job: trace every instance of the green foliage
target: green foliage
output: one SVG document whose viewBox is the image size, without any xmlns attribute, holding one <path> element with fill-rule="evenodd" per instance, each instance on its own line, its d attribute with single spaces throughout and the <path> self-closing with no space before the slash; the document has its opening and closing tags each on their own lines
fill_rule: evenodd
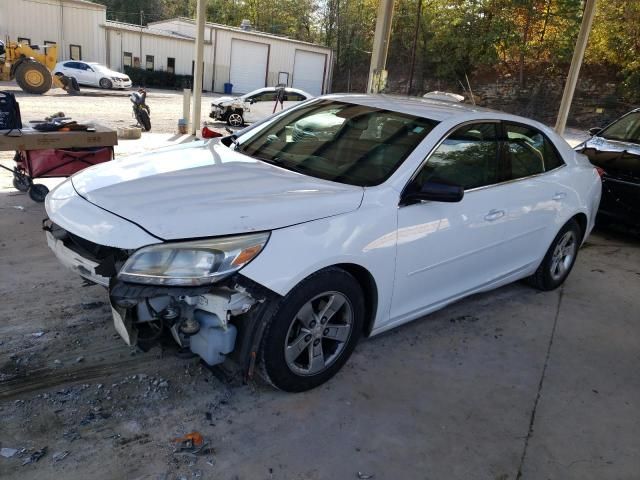
<svg viewBox="0 0 640 480">
<path fill-rule="evenodd" d="M 519 79 L 521 86 L 525 88 L 529 74 L 566 72 L 572 54 L 582 18 L 583 0 L 395 0 L 395 11 L 388 57 L 389 79 L 396 86 L 407 83 L 412 62 L 415 57 L 413 82 L 417 94 L 428 84 L 441 81 L 446 85 L 458 85 L 478 72 L 508 73 Z M 379 0 L 207 0 L 207 20 L 237 27 L 243 19 L 249 19 L 257 30 L 323 44 L 332 47 L 335 53 L 334 90 L 363 90 L 366 84 Z M 611 67 L 618 71 L 621 89 L 628 100 L 640 101 L 640 0 L 600 0 L 585 61 L 590 65 Z M 108 18 L 132 23 L 149 22 L 177 16 L 194 17 L 197 0 L 99 0 L 108 7 Z M 422 12 L 418 21 L 419 4 Z"/>
</svg>

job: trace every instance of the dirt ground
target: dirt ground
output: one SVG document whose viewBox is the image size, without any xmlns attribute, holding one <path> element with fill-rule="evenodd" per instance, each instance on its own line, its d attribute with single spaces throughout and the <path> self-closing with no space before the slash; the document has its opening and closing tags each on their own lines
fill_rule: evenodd
<svg viewBox="0 0 640 480">
<path fill-rule="evenodd" d="M 219 479 L 223 480 L 448 479 L 597 479 L 636 480 L 640 471 L 640 234 L 617 229 L 596 232 L 582 249 L 575 268 L 563 289 L 543 294 L 519 283 L 468 299 L 384 335 L 362 341 L 345 367 L 332 381 L 314 391 L 294 395 L 275 391 L 257 381 L 246 385 L 208 369 L 195 359 L 180 358 L 172 347 L 156 347 L 146 353 L 127 347 L 113 330 L 105 289 L 84 285 L 76 275 L 62 268 L 47 247 L 41 228 L 45 209 L 11 187 L 11 174 L 0 170 L 0 447 L 0 475 L 4 479 Z M 72 107 L 112 121 L 129 121 L 129 100 L 116 94 L 105 106 L 104 97 L 80 98 Z M 167 134 L 173 132 L 172 112 L 182 109 L 180 96 L 151 96 L 152 119 L 162 126 L 165 109 Z M 64 108 L 70 97 L 24 97 L 19 98 L 24 111 L 39 115 Z M 209 444 L 196 456 L 177 451 L 172 439 L 193 431 L 199 431 Z M 37 462 L 34 454 L 45 449 Z"/>
<path fill-rule="evenodd" d="M 43 95 L 36 95 L 25 93 L 13 82 L 0 82 L 0 90 L 13 92 L 19 101 L 24 125 L 30 120 L 41 120 L 54 113 L 61 111 L 80 123 L 92 121 L 114 128 L 131 125 L 136 123 L 132 113 L 132 105 L 128 97 L 130 91 L 122 90 L 105 90 L 87 87 L 81 87 L 81 92 L 77 95 L 70 95 L 59 89 L 53 89 Z M 151 110 L 152 131 L 158 133 L 176 133 L 178 119 L 182 117 L 182 109 L 183 99 L 181 91 L 148 89 L 147 102 Z M 203 121 L 209 120 L 208 116 L 212 99 L 221 95 L 204 93 L 202 97 L 201 115 Z"/>
</svg>

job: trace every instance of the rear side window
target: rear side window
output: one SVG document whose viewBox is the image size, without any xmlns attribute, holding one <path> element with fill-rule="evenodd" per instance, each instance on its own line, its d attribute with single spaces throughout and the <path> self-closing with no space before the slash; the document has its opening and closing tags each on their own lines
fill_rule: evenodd
<svg viewBox="0 0 640 480">
<path fill-rule="evenodd" d="M 498 123 L 478 123 L 461 127 L 444 140 L 431 155 L 416 179 L 419 185 L 429 182 L 442 183 L 462 186 L 466 190 L 494 184 L 499 182 L 499 154 Z"/>
<path fill-rule="evenodd" d="M 306 97 L 296 92 L 286 91 L 286 100 L 291 101 L 302 101 L 306 100 Z"/>
<path fill-rule="evenodd" d="M 505 123 L 506 143 L 505 153 L 506 167 L 506 180 L 523 178 L 549 171 L 561 166 L 563 162 L 552 143 L 543 133 L 536 129 L 528 126 Z"/>
</svg>

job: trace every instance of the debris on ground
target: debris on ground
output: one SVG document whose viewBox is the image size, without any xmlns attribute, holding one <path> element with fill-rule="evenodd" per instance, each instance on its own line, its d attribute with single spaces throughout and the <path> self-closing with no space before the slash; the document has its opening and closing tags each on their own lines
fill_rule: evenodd
<svg viewBox="0 0 640 480">
<path fill-rule="evenodd" d="M 366 474 L 359 471 L 358 474 L 358 478 L 361 480 L 366 480 L 373 479 L 375 475 L 371 474 Z"/>
<path fill-rule="evenodd" d="M 5 458 L 10 458 L 14 456 L 18 451 L 18 449 L 17 449 L 5 447 L 0 449 L 0 456 L 4 457 Z"/>
<path fill-rule="evenodd" d="M 70 453 L 70 451 L 61 451 L 53 454 L 52 457 L 53 462 L 56 463 L 61 461 L 65 459 Z"/>
<path fill-rule="evenodd" d="M 22 465 L 23 466 L 33 463 L 34 463 L 38 462 L 41 458 L 45 456 L 47 451 L 47 446 L 35 451 L 29 455 L 26 459 L 23 460 Z"/>
<path fill-rule="evenodd" d="M 13 206 L 13 208 L 19 210 L 24 211 L 25 209 L 24 207 L 20 205 L 15 205 L 17 206 Z"/>
<path fill-rule="evenodd" d="M 208 447 L 209 444 L 199 432 L 195 431 L 187 434 L 182 437 L 174 438 L 171 442 L 178 444 L 173 453 L 175 455 L 194 456 L 212 454 L 214 449 Z"/>
<path fill-rule="evenodd" d="M 38 331 L 40 332 L 35 332 L 30 335 L 34 337 L 37 338 L 38 338 L 44 335 L 46 333 L 43 331 Z"/>
</svg>

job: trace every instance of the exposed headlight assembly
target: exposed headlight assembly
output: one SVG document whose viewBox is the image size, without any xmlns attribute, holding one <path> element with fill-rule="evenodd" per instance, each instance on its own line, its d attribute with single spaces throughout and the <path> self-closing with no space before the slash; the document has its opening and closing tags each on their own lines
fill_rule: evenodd
<svg viewBox="0 0 640 480">
<path fill-rule="evenodd" d="M 158 244 L 139 249 L 131 255 L 118 274 L 118 278 L 124 281 L 136 283 L 173 286 L 197 286 L 214 283 L 240 270 L 259 254 L 268 240 L 270 233 L 253 234 L 223 237 L 194 241 Z"/>
</svg>

